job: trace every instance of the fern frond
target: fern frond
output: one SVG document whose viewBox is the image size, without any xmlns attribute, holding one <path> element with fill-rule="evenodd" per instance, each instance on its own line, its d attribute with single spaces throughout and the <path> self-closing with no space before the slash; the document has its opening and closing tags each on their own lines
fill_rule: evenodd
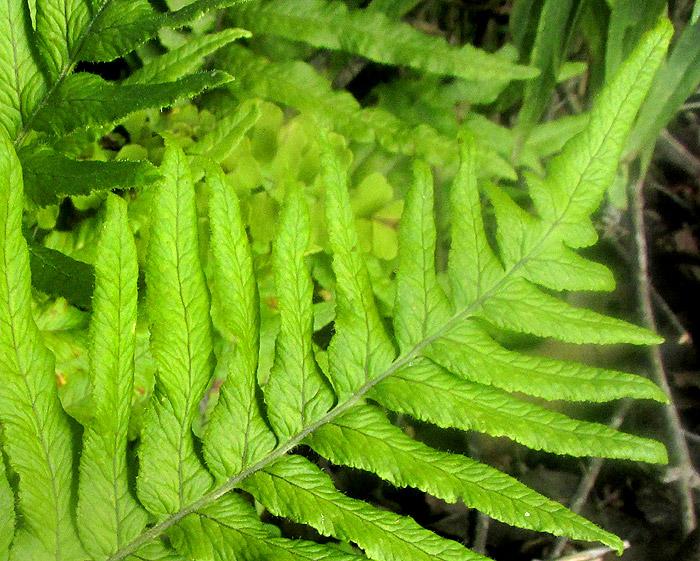
<svg viewBox="0 0 700 561">
<path fill-rule="evenodd" d="M 156 35 L 162 27 L 174 28 L 183 27 L 209 11 L 232 5 L 241 0 L 197 0 L 188 4 L 176 11 L 162 13 L 156 12 L 147 0 L 102 0 L 100 9 L 95 11 L 95 16 L 84 29 L 81 46 L 77 58 L 87 61 L 111 61 L 132 51 Z"/>
<path fill-rule="evenodd" d="M 458 146 L 452 139 L 439 133 L 428 125 L 416 126 L 410 125 L 380 107 L 361 107 L 360 103 L 348 92 L 334 90 L 328 80 L 322 76 L 310 65 L 301 61 L 274 62 L 237 45 L 226 47 L 218 61 L 218 67 L 236 76 L 236 80 L 227 86 L 238 97 L 245 99 L 257 97 L 293 107 L 314 116 L 320 124 L 333 130 L 354 141 L 366 143 L 376 143 L 389 152 L 421 157 L 431 164 L 449 167 L 455 165 L 459 158 Z M 477 157 L 484 174 L 490 174 L 509 179 L 516 179 L 517 175 L 509 163 L 490 149 L 477 148 Z"/>
<path fill-rule="evenodd" d="M 469 45 L 459 48 L 448 45 L 444 40 L 426 35 L 404 23 L 393 21 L 379 11 L 349 10 L 342 2 L 321 0 L 299 0 L 292 5 L 282 0 L 245 2 L 230 9 L 229 16 L 236 25 L 248 29 L 256 35 L 271 34 L 298 41 L 303 41 L 317 47 L 348 51 L 385 64 L 398 64 L 433 73 L 455 76 L 473 80 L 506 81 L 532 78 L 538 74 L 535 69 L 513 64 L 496 55 L 486 53 Z"/>
<path fill-rule="evenodd" d="M 474 142 L 465 139 L 461 167 L 451 195 L 454 217 L 447 271 L 437 271 L 433 182 L 428 166 L 418 161 L 400 228 L 396 307 L 392 324 L 379 314 L 348 191 L 350 156 L 341 137 L 321 131 L 321 174 L 331 254 L 336 313 L 328 352 L 313 349 L 313 285 L 306 262 L 312 222 L 305 196 L 293 179 L 280 186 L 286 192 L 272 257 L 279 328 L 273 349 L 262 349 L 274 362 L 268 379 L 261 369 L 261 326 L 257 271 L 266 266 L 255 261 L 236 193 L 217 162 L 230 148 L 261 115 L 254 101 L 230 113 L 193 153 L 195 176 L 207 175 L 198 197 L 186 153 L 167 136 L 160 181 L 144 189 L 151 211 L 144 281 L 156 382 L 141 427 L 135 491 L 130 476 L 135 463 L 126 449 L 136 349 L 137 257 L 124 200 L 109 195 L 95 263 L 94 311 L 90 338 L 94 409 L 86 416 L 80 473 L 74 474 L 73 431 L 57 397 L 52 359 L 32 318 L 28 248 L 21 233 L 22 173 L 11 139 L 0 139 L 0 376 L 0 419 L 4 431 L 2 447 L 19 482 L 15 530 L 11 487 L 0 473 L 0 559 L 7 557 L 4 531 L 12 533 L 11 560 L 83 561 L 82 535 L 91 556 L 108 561 L 131 559 L 261 559 L 350 561 L 354 559 L 475 561 L 486 559 L 453 541 L 435 535 L 411 520 L 344 496 L 321 469 L 297 452 L 305 444 L 328 460 L 369 471 L 398 486 L 413 486 L 449 501 L 460 500 L 501 520 L 527 528 L 600 541 L 621 549 L 621 541 L 500 472 L 462 456 L 438 451 L 410 437 L 388 420 L 392 410 L 440 426 L 506 436 L 529 447 L 573 456 L 592 455 L 660 462 L 666 458 L 661 444 L 566 416 L 507 392 L 525 392 L 547 398 L 610 400 L 625 395 L 665 400 L 658 388 L 631 375 L 526 355 L 502 347 L 489 336 L 489 326 L 569 341 L 650 343 L 659 340 L 647 331 L 566 303 L 544 289 L 611 288 L 608 271 L 576 255 L 575 250 L 596 241 L 590 217 L 613 173 L 627 132 L 671 34 L 663 22 L 648 36 L 599 101 L 583 134 L 570 142 L 550 166 L 547 178 L 530 178 L 529 189 L 536 214 L 520 207 L 495 185 L 484 187 L 499 226 L 495 248 L 485 232 Z M 102 105 L 107 91 L 140 93 L 156 104 L 153 86 L 104 84 L 94 77 L 60 75 L 43 101 L 34 125 L 55 135 L 113 121 L 138 106 Z M 255 505 L 345 542 L 343 548 L 281 538 L 261 518 Z M 124 0 L 151 18 L 179 21 L 218 1 L 204 0 L 161 17 L 137 0 Z M 217 82 L 208 74 L 163 84 L 159 99 Z M 101 104 L 63 111 L 59 96 L 80 86 Z M 114 2 L 87 5 L 93 26 L 117 22 Z M 203 265 L 199 224 L 208 202 L 210 259 Z M 69 72 L 80 47 L 54 52 L 55 64 Z M 371 16 L 331 3 L 321 4 L 346 20 Z M 135 40 L 135 11 L 126 15 L 125 45 Z M 263 12 L 270 6 L 287 9 L 276 0 L 239 9 Z M 191 64 L 198 55 L 182 51 L 184 63 Z M 201 410 L 205 397 L 213 409 L 208 417 Z M 82 5 L 72 8 L 79 28 Z M 307 0 L 302 7 L 321 6 L 317 0 Z M 78 474 L 77 513 L 73 491 Z M 49 116 L 51 106 L 64 113 Z"/>
<path fill-rule="evenodd" d="M 159 88 L 126 90 L 115 84 L 102 84 L 95 75 L 72 75 L 72 70 L 79 61 L 109 61 L 130 52 L 155 35 L 163 27 L 182 27 L 208 11 L 229 5 L 238 0 L 198 0 L 174 12 L 157 13 L 146 0 L 37 0 L 36 5 L 36 32 L 32 27 L 28 0 L 20 0 L 0 9 L 0 21 L 6 21 L 10 32 L 0 43 L 0 58 L 7 63 L 7 79 L 1 82 L 5 91 L 0 92 L 0 123 L 9 133 L 17 147 L 33 129 L 62 135 L 82 126 L 108 124 L 140 108 L 167 105 L 179 97 L 199 93 L 202 89 L 226 82 L 225 76 L 202 75 L 159 84 Z M 168 57 L 164 62 L 172 67 L 170 72 L 175 74 L 196 63 L 192 58 L 197 56 L 197 50 L 186 49 Z M 218 40 L 204 39 L 199 51 L 205 54 L 215 41 L 220 47 L 234 31 L 218 35 Z M 134 96 L 146 96 L 134 105 Z M 61 121 L 62 110 L 66 118 L 60 124 L 52 120 Z M 77 118 L 77 127 L 71 124 Z M 126 110 L 118 108 L 124 103 Z"/>
<path fill-rule="evenodd" d="M 205 57 L 232 42 L 238 39 L 251 36 L 249 32 L 239 29 L 227 29 L 215 34 L 206 35 L 190 41 L 178 48 L 163 54 L 134 72 L 124 80 L 121 84 L 142 84 L 157 83 L 165 81 L 174 81 L 197 70 Z"/>
<path fill-rule="evenodd" d="M 22 234 L 22 178 L 20 164 L 12 145 L 3 133 L 0 137 L 0 291 L 2 298 L 0 309 L 0 370 L 2 377 L 0 388 L 0 418 L 4 431 L 3 449 L 7 452 L 10 464 L 19 477 L 19 513 L 22 521 L 13 542 L 13 559 L 79 559 L 82 552 L 72 517 L 71 498 L 72 433 L 67 416 L 61 408 L 57 395 L 53 357 L 43 344 L 40 335 L 32 317 L 29 260 L 26 242 Z"/>
</svg>

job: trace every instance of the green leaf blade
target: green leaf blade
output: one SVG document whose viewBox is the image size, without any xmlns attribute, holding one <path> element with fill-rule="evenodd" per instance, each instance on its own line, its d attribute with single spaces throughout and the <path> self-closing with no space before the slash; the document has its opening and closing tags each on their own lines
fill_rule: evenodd
<svg viewBox="0 0 700 561">
<path fill-rule="evenodd" d="M 511 278 L 506 280 L 492 296 L 484 301 L 476 314 L 483 317 L 493 324 L 506 329 L 523 333 L 529 333 L 542 337 L 550 337 L 574 343 L 612 344 L 625 343 L 642 345 L 657 344 L 663 341 L 660 337 L 645 329 L 615 318 L 605 316 L 584 308 L 578 308 L 545 293 L 524 279 Z"/>
<path fill-rule="evenodd" d="M 20 149 L 19 156 L 22 162 L 26 196 L 36 205 L 42 207 L 58 203 L 66 196 L 82 196 L 97 192 L 111 191 L 116 188 L 127 189 L 152 183 L 160 177 L 156 168 L 146 161 L 96 161 L 74 160 L 47 147 L 33 146 Z"/>
<path fill-rule="evenodd" d="M 535 356 L 530 356 L 505 349 L 488 336 L 484 330 L 472 321 L 463 321 L 452 326 L 442 335 L 431 343 L 423 354 L 449 371 L 479 383 L 497 387 L 510 392 L 520 392 L 550 400 L 562 400 L 599 402 L 628 397 L 652 399 L 667 403 L 667 397 L 655 384 L 643 377 L 590 366 Z"/>
<path fill-rule="evenodd" d="M 568 142 L 560 153 L 549 163 L 547 179 L 540 185 L 532 185 L 530 191 L 540 217 L 545 221 L 561 228 L 564 241 L 573 248 L 588 245 L 595 241 L 580 235 L 577 223 L 587 218 L 598 206 L 606 188 L 612 183 L 626 136 L 663 58 L 673 31 L 671 24 L 664 19 L 642 39 L 641 43 L 610 84 L 605 88 L 592 111 L 588 127 L 580 134 Z M 569 223 L 573 228 L 568 231 Z"/>
<path fill-rule="evenodd" d="M 479 431 L 495 436 L 505 436 L 531 448 L 562 454 L 622 458 L 653 463 L 665 463 L 667 459 L 664 447 L 658 442 L 614 431 L 607 426 L 575 420 L 558 413 L 513 397 L 497 389 L 469 382 L 450 374 L 431 362 L 420 359 L 380 382 L 371 392 L 371 397 L 388 408 L 443 427 Z"/>
<path fill-rule="evenodd" d="M 362 406 L 351 409 L 322 427 L 308 439 L 308 443 L 319 453 L 333 462 L 372 472 L 400 487 L 413 486 L 451 503 L 461 500 L 470 508 L 475 508 L 496 519 L 514 526 L 592 541 L 600 541 L 618 550 L 623 546 L 619 538 L 598 528 L 583 518 L 570 512 L 561 505 L 538 494 L 504 473 L 464 456 L 440 452 L 410 438 L 389 422 L 384 414 L 374 407 Z"/>
<path fill-rule="evenodd" d="M 256 378 L 259 350 L 259 315 L 257 285 L 253 272 L 252 257 L 237 198 L 218 165 L 210 165 L 207 170 L 207 181 L 210 191 L 211 246 L 213 261 L 213 273 L 214 299 L 213 303 L 214 325 L 224 338 L 218 365 L 223 371 L 224 380 L 220 390 L 219 399 L 205 428 L 204 443 L 204 454 L 208 466 L 219 479 L 225 479 L 238 473 L 246 466 L 259 460 L 274 448 L 276 440 L 262 416 Z"/>
<path fill-rule="evenodd" d="M 296 186 L 290 186 L 279 222 L 277 240 L 273 255 L 277 302 L 280 313 L 280 329 L 276 342 L 276 357 L 266 389 L 267 408 L 270 422 L 280 441 L 284 442 L 321 418 L 333 404 L 334 397 L 327 383 L 320 374 L 315 363 L 312 346 L 313 320 L 313 283 L 304 261 L 304 256 L 310 242 L 310 221 L 307 203 Z"/>
<path fill-rule="evenodd" d="M 259 560 L 270 559 L 277 561 L 359 561 L 365 557 L 343 552 L 332 547 L 304 541 L 273 537 L 268 529 L 260 521 L 254 508 L 239 495 L 231 494 L 187 517 L 177 525 L 171 536 L 176 548 L 189 558 L 193 558 L 205 561 L 226 561 L 237 558 L 244 550 L 247 558 Z"/>
<path fill-rule="evenodd" d="M 368 273 L 361 253 L 347 187 L 347 176 L 343 165 L 329 137 L 322 142 L 323 179 L 327 190 L 327 218 L 331 246 L 334 252 L 333 265 L 337 283 L 337 313 L 335 325 L 336 333 L 331 342 L 329 350 L 331 361 L 331 381 L 341 401 L 386 370 L 395 357 L 395 349 L 386 334 L 377 310 Z"/>
<path fill-rule="evenodd" d="M 159 13 L 155 11 L 147 0 L 125 0 L 121 1 L 109 0 L 99 12 L 93 22 L 89 34 L 85 38 L 79 53 L 80 60 L 92 62 L 106 62 L 114 60 L 134 50 L 150 39 L 156 36 L 159 30 L 164 27 L 173 28 L 183 27 L 209 11 L 232 5 L 241 0 L 197 0 L 174 12 Z"/>
<path fill-rule="evenodd" d="M 433 215 L 433 180 L 429 167 L 421 162 L 416 162 L 414 169 L 414 187 L 408 193 L 399 231 L 399 264 L 397 272 L 397 296 L 394 317 L 394 327 L 401 351 L 405 353 L 442 326 L 450 317 L 449 305 L 441 288 L 438 284 L 435 272 L 436 231 Z"/>
<path fill-rule="evenodd" d="M 111 194 L 107 200 L 107 214 L 104 228 L 97 247 L 94 310 L 90 335 L 92 380 L 95 415 L 85 430 L 80 463 L 80 483 L 78 499 L 78 520 L 83 541 L 93 556 L 109 555 L 139 534 L 146 524 L 146 514 L 130 494 L 126 462 L 126 450 L 134 377 L 134 354 L 136 343 L 136 308 L 138 268 L 134 241 L 128 226 L 125 202 Z"/>
<path fill-rule="evenodd" d="M 81 73 L 71 75 L 62 81 L 51 98 L 37 113 L 33 125 L 38 130 L 60 136 L 65 135 L 79 129 L 113 123 L 140 109 L 155 107 L 160 108 L 170 104 L 182 97 L 197 95 L 205 89 L 215 87 L 229 81 L 231 77 L 224 73 L 214 71 L 190 75 L 172 82 L 144 85 L 118 85 L 108 82 L 93 74 Z"/>
<path fill-rule="evenodd" d="M 35 288 L 51 296 L 63 297 L 73 305 L 85 310 L 90 310 L 92 306 L 92 297 L 94 286 L 94 267 L 85 263 L 74 259 L 59 251 L 34 243 L 30 243 L 29 248 L 32 283 Z"/>
<path fill-rule="evenodd" d="M 209 313 L 209 295 L 199 257 L 197 219 L 194 190 L 185 156 L 181 149 L 168 144 L 161 168 L 164 178 L 154 191 L 146 277 L 148 289 L 147 303 L 151 327 L 151 349 L 157 370 L 155 391 L 146 414 L 139 457 L 141 466 L 137 482 L 138 494 L 142 503 L 154 514 L 174 513 L 206 492 L 211 484 L 211 477 L 204 469 L 195 453 L 192 426 L 212 373 L 212 337 Z"/>
<path fill-rule="evenodd" d="M 174 81 L 197 70 L 202 64 L 204 58 L 237 39 L 249 37 L 251 33 L 240 29 L 226 29 L 218 33 L 206 35 L 190 40 L 180 47 L 162 55 L 135 71 L 122 82 L 122 84 L 140 84 L 159 83 L 165 81 Z"/>
<path fill-rule="evenodd" d="M 489 183 L 486 190 L 493 205 L 498 225 L 497 235 L 502 258 L 508 270 L 517 270 L 517 274 L 536 284 L 555 290 L 597 290 L 612 291 L 615 286 L 615 279 L 608 268 L 600 264 L 581 257 L 562 242 L 561 235 L 557 226 L 536 218 L 523 210 L 501 189 Z M 593 238 L 597 237 L 595 231 L 589 229 L 590 224 L 585 220 L 577 226 L 582 236 Z M 529 176 L 530 185 L 534 185 L 535 177 Z"/>
<path fill-rule="evenodd" d="M 45 90 L 44 78 L 33 55 L 31 47 L 34 36 L 30 18 L 29 6 L 26 0 L 13 0 L 0 3 L 0 26 L 3 30 L 0 41 L 0 127 L 4 128 L 9 138 L 14 139 L 25 121 L 32 112 Z"/>
<path fill-rule="evenodd" d="M 74 62 L 84 32 L 90 24 L 90 14 L 86 0 L 36 0 L 36 21 L 37 39 L 48 73 L 49 85 L 54 85 L 64 76 Z"/>
<path fill-rule="evenodd" d="M 22 209 L 22 186 L 21 167 L 13 147 L 5 135 L 0 135 L 0 291 L 3 295 L 0 307 L 0 370 L 3 382 L 0 386 L 0 417 L 4 430 L 4 449 L 15 472 L 19 474 L 19 514 L 23 522 L 13 542 L 12 559 L 27 559 L 79 560 L 82 552 L 72 519 L 71 504 L 72 459 L 71 454 L 71 428 L 58 400 L 53 357 L 43 344 L 32 316 L 28 248 L 21 231 Z"/>
<path fill-rule="evenodd" d="M 460 166 L 450 193 L 452 223 L 452 240 L 449 256 L 448 272 L 450 281 L 451 297 L 454 306 L 457 310 L 470 305 L 485 294 L 500 281 L 503 275 L 503 270 L 488 242 L 483 223 L 481 202 L 477 185 L 475 149 L 474 138 L 470 135 L 464 135 L 461 141 L 461 157 Z"/>
<path fill-rule="evenodd" d="M 396 559 L 410 559 L 414 561 L 486 561 L 484 557 L 468 550 L 456 542 L 442 538 L 422 528 L 411 519 L 376 509 L 360 501 L 347 497 L 335 489 L 329 477 L 302 456 L 287 456 L 250 476 L 242 484 L 242 488 L 250 492 L 274 514 L 309 524 L 324 535 L 331 535 L 342 540 L 355 542 L 364 549 L 369 557 L 381 561 L 388 561 Z"/>
<path fill-rule="evenodd" d="M 112 554 L 142 531 L 147 521 L 146 514 L 130 493 L 126 461 L 126 452 L 133 386 L 136 336 L 138 269 L 135 244 L 128 225 L 126 202 L 114 195 L 109 195 L 104 228 L 98 244 L 95 264 L 96 281 L 90 338 L 93 397 L 95 409 L 94 417 L 85 430 L 80 465 L 80 479 L 77 516 L 81 536 L 90 554 L 97 557 Z"/>
</svg>

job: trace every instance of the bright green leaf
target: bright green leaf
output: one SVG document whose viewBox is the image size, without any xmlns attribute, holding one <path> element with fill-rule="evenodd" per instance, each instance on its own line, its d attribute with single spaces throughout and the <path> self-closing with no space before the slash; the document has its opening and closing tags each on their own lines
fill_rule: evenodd
<svg viewBox="0 0 700 561">
<path fill-rule="evenodd" d="M 313 309 L 312 305 L 313 287 L 310 275 L 303 260 L 310 241 L 310 222 L 307 204 L 297 187 L 290 186 L 279 221 L 278 234 L 273 255 L 277 303 L 280 314 L 280 329 L 276 342 L 276 357 L 266 389 L 267 409 L 271 425 L 280 440 L 284 442 L 321 418 L 333 404 L 334 397 L 327 383 L 320 374 L 315 363 L 312 348 Z"/>
<path fill-rule="evenodd" d="M 455 324 L 429 345 L 423 354 L 448 370 L 473 381 L 511 391 L 520 392 L 552 400 L 605 401 L 626 397 L 646 398 L 666 402 L 667 398 L 662 391 L 646 378 L 615 371 L 525 354 L 505 349 L 488 336 L 474 321 L 464 321 Z"/>
<path fill-rule="evenodd" d="M 53 357 L 43 344 L 32 316 L 28 246 L 22 234 L 22 174 L 19 161 L 10 142 L 3 133 L 0 137 L 0 291 L 2 295 L 0 307 L 0 418 L 4 431 L 4 448 L 13 469 L 19 476 L 19 508 L 22 524 L 13 543 L 13 559 L 62 560 L 70 561 L 81 559 L 83 553 L 74 527 L 71 509 L 72 432 L 66 415 L 61 408 L 57 394 Z"/>
<path fill-rule="evenodd" d="M 115 188 L 124 189 L 147 185 L 159 178 L 159 172 L 148 161 L 92 161 L 71 159 L 49 148 L 36 145 L 20 149 L 18 154 L 22 162 L 26 196 L 36 205 L 42 207 L 60 202 L 64 197 L 77 195 L 84 196 L 96 192 L 110 191 Z"/>
<path fill-rule="evenodd" d="M 380 410 L 369 406 L 361 406 L 349 410 L 318 430 L 308 441 L 316 451 L 333 462 L 374 472 L 398 487 L 416 487 L 452 504 L 462 499 L 468 508 L 475 508 L 496 519 L 515 526 L 592 541 L 600 541 L 620 550 L 623 544 L 616 536 L 604 531 L 555 502 L 543 497 L 504 473 L 462 455 L 440 452 L 410 438 L 397 427 L 391 424 Z"/>
<path fill-rule="evenodd" d="M 164 178 L 153 193 L 151 223 L 146 272 L 148 310 L 151 326 L 151 349 L 157 370 L 155 387 L 142 432 L 139 452 L 140 470 L 137 482 L 139 499 L 152 513 L 161 515 L 176 512 L 208 490 L 211 484 L 211 477 L 204 469 L 194 450 L 192 426 L 212 373 L 212 338 L 209 311 L 209 295 L 199 257 L 197 219 L 194 190 L 185 156 L 179 148 L 168 145 L 161 168 Z"/>
<path fill-rule="evenodd" d="M 172 103 L 182 97 L 193 96 L 205 89 L 215 87 L 229 81 L 232 77 L 222 72 L 207 72 L 187 76 L 176 81 L 157 84 L 123 86 L 108 82 L 93 74 L 83 73 L 74 74 L 64 79 L 54 92 L 49 102 L 43 105 L 37 114 L 33 124 L 36 129 L 58 135 L 65 135 L 73 131 L 86 127 L 110 124 L 121 119 L 138 110 L 153 107 L 161 108 Z"/>
<path fill-rule="evenodd" d="M 322 143 L 323 179 L 327 192 L 327 219 L 330 241 L 334 253 L 333 268 L 336 278 L 337 303 L 336 308 L 335 335 L 328 350 L 331 360 L 331 381 L 341 400 L 383 372 L 394 359 L 395 351 L 384 330 L 374 300 L 370 279 L 360 250 L 347 188 L 347 173 L 336 150 L 344 148 L 335 146 L 328 136 Z"/>
<path fill-rule="evenodd" d="M 667 459 L 664 448 L 660 443 L 615 431 L 606 426 L 571 419 L 561 414 L 513 397 L 498 389 L 460 379 L 425 359 L 412 362 L 381 382 L 371 391 L 371 397 L 390 409 L 442 427 L 483 432 L 493 436 L 505 436 L 531 448 L 577 456 L 593 455 L 603 457 L 624 458 L 655 463 L 665 463 Z"/>
<path fill-rule="evenodd" d="M 36 0 L 36 35 L 40 51 L 43 56 L 45 65 L 48 71 L 49 85 L 53 86 L 62 79 L 76 60 L 77 51 L 80 47 L 84 32 L 90 25 L 90 14 L 86 0 Z M 110 0 L 112 4 L 116 4 L 115 0 Z"/>
<path fill-rule="evenodd" d="M 399 232 L 399 264 L 397 274 L 397 294 L 394 317 L 394 327 L 401 351 L 405 353 L 443 325 L 450 317 L 449 304 L 441 288 L 438 284 L 435 272 L 436 235 L 433 214 L 433 179 L 429 168 L 423 162 L 417 162 L 414 166 L 414 185 L 408 194 Z"/>
<path fill-rule="evenodd" d="M 131 494 L 126 462 L 127 433 L 129 425 L 134 374 L 134 359 L 136 335 L 138 266 L 134 241 L 128 226 L 126 203 L 115 195 L 110 195 L 107 200 L 105 223 L 98 245 L 95 267 L 96 277 L 90 338 L 91 356 L 91 379 L 94 414 L 84 433 L 80 464 L 80 480 L 77 518 L 83 542 L 91 555 L 98 557 L 111 554 L 142 531 L 147 521 L 146 514 Z"/>
<path fill-rule="evenodd" d="M 486 561 L 484 557 L 470 551 L 456 542 L 442 538 L 420 526 L 411 519 L 374 508 L 364 502 L 350 498 L 336 490 L 329 476 L 303 457 L 297 456 L 287 456 L 262 469 L 243 481 L 242 487 L 251 493 L 275 515 L 288 517 L 316 528 L 323 535 L 330 535 L 339 539 L 356 543 L 367 552 L 368 556 L 379 561 L 406 559 L 414 561 Z"/>
<path fill-rule="evenodd" d="M 210 192 L 211 249 L 213 260 L 213 323 L 224 339 L 218 361 L 224 378 L 217 404 L 205 429 L 204 453 L 208 466 L 219 479 L 226 478 L 239 473 L 241 469 L 259 460 L 271 451 L 276 442 L 261 413 L 256 378 L 258 363 L 260 322 L 259 317 L 257 285 L 253 274 L 251 254 L 236 195 L 218 166 L 214 164 L 207 169 L 207 182 Z"/>
<path fill-rule="evenodd" d="M 244 551 L 247 558 L 261 560 L 268 559 L 278 561 L 359 561 L 365 557 L 345 553 L 328 545 L 322 545 L 301 540 L 293 540 L 276 537 L 270 533 L 269 527 L 261 523 L 254 508 L 238 494 L 231 494 L 189 516 L 179 523 L 172 536 L 176 548 L 192 558 L 204 561 L 228 561 L 237 558 Z"/>
</svg>

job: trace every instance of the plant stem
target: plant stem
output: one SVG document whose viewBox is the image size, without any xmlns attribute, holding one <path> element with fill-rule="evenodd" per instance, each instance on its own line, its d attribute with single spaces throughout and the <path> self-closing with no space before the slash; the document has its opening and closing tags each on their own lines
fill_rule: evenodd
<svg viewBox="0 0 700 561">
<path fill-rule="evenodd" d="M 651 346 L 649 351 L 653 380 L 669 398 L 669 403 L 662 406 L 664 418 L 668 433 L 668 445 L 670 464 L 675 472 L 675 479 L 680 496 L 682 513 L 683 533 L 687 536 L 697 525 L 693 502 L 692 490 L 698 477 L 691 460 L 683 429 L 670 389 L 664 367 L 660 346 Z M 637 291 L 645 326 L 652 331 L 656 331 L 656 323 L 652 304 L 649 274 L 648 252 L 644 221 L 644 178 L 642 177 L 633 183 L 630 191 L 631 207 L 637 253 Z"/>
</svg>

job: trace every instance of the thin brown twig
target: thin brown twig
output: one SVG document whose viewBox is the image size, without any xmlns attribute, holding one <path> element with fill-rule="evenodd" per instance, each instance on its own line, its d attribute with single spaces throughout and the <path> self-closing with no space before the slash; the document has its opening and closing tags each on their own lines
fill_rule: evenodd
<svg viewBox="0 0 700 561">
<path fill-rule="evenodd" d="M 667 444 L 669 455 L 669 462 L 675 474 L 675 481 L 680 495 L 684 535 L 689 534 L 697 525 L 693 502 L 692 490 L 698 476 L 692 464 L 682 425 L 676 408 L 674 404 L 664 367 L 660 346 L 654 345 L 649 350 L 653 380 L 669 398 L 669 403 L 663 406 L 663 414 L 668 433 Z M 631 206 L 637 253 L 637 290 L 644 324 L 650 331 L 656 331 L 656 323 L 653 310 L 649 272 L 648 253 L 644 222 L 644 177 L 633 183 L 630 193 Z"/>
<path fill-rule="evenodd" d="M 603 463 L 603 458 L 594 458 L 590 460 L 585 476 L 581 480 L 568 509 L 579 515 L 589 495 L 595 484 Z M 618 429 L 621 425 L 631 405 L 631 400 L 623 400 L 619 405 L 609 425 L 613 429 Z M 556 540 L 552 549 L 548 557 L 550 559 L 556 559 L 561 556 L 569 540 L 566 536 L 560 536 Z"/>
<path fill-rule="evenodd" d="M 662 313 L 678 336 L 678 340 L 688 339 L 689 335 L 688 331 L 676 314 L 671 308 L 664 298 L 653 285 L 650 285 L 651 295 L 654 304 Z M 630 266 L 635 266 L 631 261 L 630 253 L 626 248 L 612 229 L 610 229 L 605 234 L 620 258 L 624 259 Z"/>
<path fill-rule="evenodd" d="M 662 151 L 665 157 L 682 169 L 697 181 L 700 181 L 700 160 L 695 156 L 680 142 L 666 130 L 663 130 L 657 141 L 657 148 Z"/>
</svg>

